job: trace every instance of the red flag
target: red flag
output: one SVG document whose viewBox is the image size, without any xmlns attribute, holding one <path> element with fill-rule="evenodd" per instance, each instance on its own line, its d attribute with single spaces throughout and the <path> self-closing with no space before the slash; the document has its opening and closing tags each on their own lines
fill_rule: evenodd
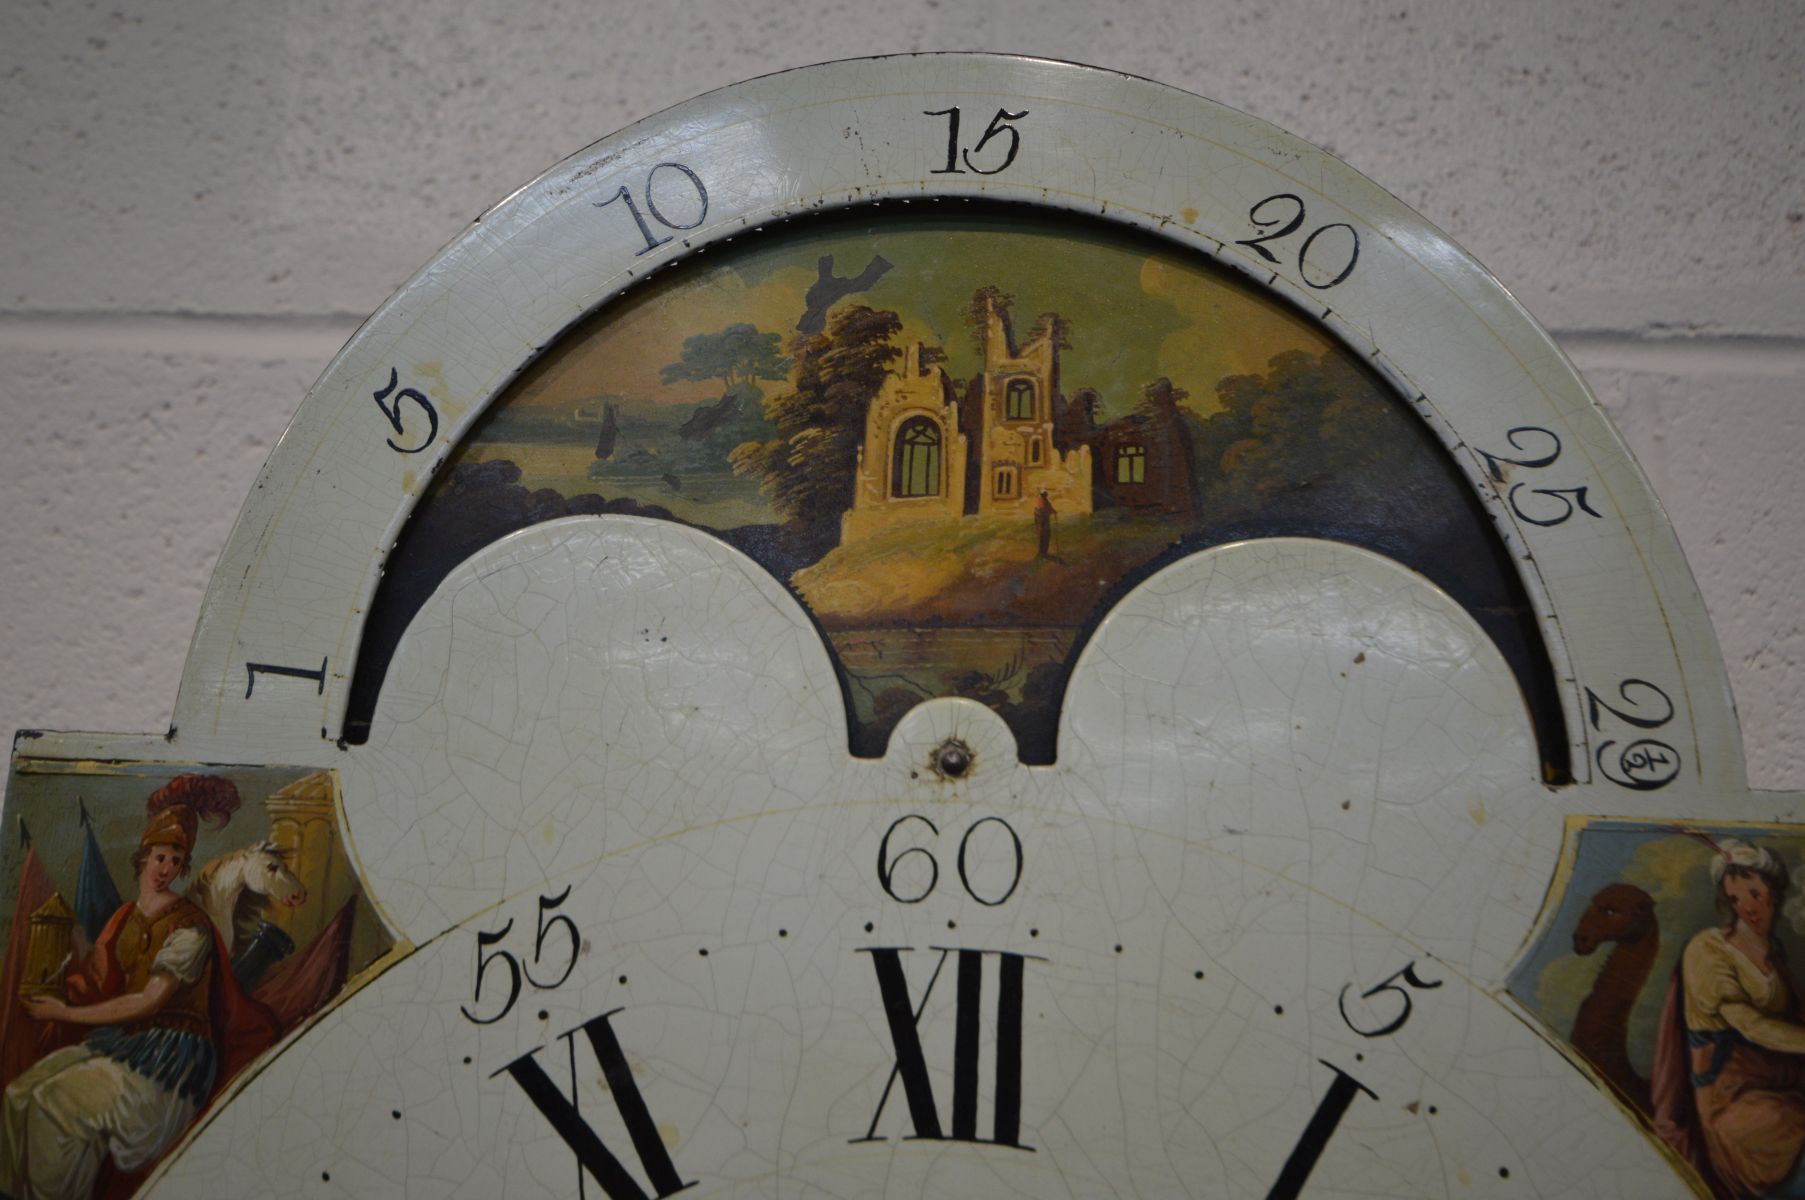
<svg viewBox="0 0 1805 1200">
<path fill-rule="evenodd" d="M 303 951 L 271 972 L 254 991 L 253 997 L 276 1014 L 284 1031 L 289 1030 L 330 1001 L 343 985 L 348 975 L 349 950 L 356 899 L 354 895 Z"/>
<path fill-rule="evenodd" d="M 54 889 L 35 849 L 28 844 L 20 877 L 3 969 L 0 973 L 0 1088 L 11 1082 L 38 1057 L 41 1023 L 26 1015 L 20 1001 L 19 990 L 27 959 L 32 915 L 54 894 Z"/>
</svg>

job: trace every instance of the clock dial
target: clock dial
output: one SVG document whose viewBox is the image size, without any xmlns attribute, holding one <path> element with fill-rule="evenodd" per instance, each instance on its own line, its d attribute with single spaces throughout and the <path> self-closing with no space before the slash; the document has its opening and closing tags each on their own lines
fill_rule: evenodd
<svg viewBox="0 0 1805 1200">
<path fill-rule="evenodd" d="M 569 160 L 486 216 L 371 319 L 323 375 L 264 472 L 214 575 L 168 737 L 33 736 L 18 747 L 8 809 L 48 832 L 2 859 L 15 900 L 0 1051 L 8 1120 L 0 1164 L 13 1194 L 260 1193 L 647 1196 L 1758 1194 L 1783 1180 L 1799 1147 L 1752 1134 L 1732 1087 L 1772 1076 L 1780 1125 L 1805 1131 L 1784 963 L 1798 798 L 1748 796 L 1721 662 L 1674 537 L 1633 464 L 1559 351 L 1480 267 L 1371 182 L 1265 125 L 1155 84 L 1066 64 L 956 54 L 829 65 L 740 85 L 655 117 Z M 283 1001 L 199 931 L 233 925 L 174 903 L 168 860 L 257 849 L 262 823 L 204 828 L 225 788 L 268 816 L 274 865 L 306 879 L 287 906 Z M 45 1132 L 73 1055 L 99 1053 L 161 1122 L 129 1147 Z M 85 928 L 116 896 L 119 922 L 167 912 L 143 974 L 227 997 L 177 1029 L 173 993 L 114 971 L 126 925 Z M 84 1052 L 69 1044 L 121 1012 L 182 1052 Z"/>
<path fill-rule="evenodd" d="M 332 1062 L 361 1062 L 337 1161 L 302 1139 L 265 1164 L 273 1192 L 303 1195 L 323 1170 L 355 1192 L 404 1172 L 426 1143 L 464 1129 L 481 1192 L 562 1195 L 585 1154 L 585 1126 L 647 1196 L 676 1181 L 703 1195 L 1059 1194 L 1261 1195 L 1290 1177 L 1402 1192 L 1422 1178 L 1501 1195 L 1599 1181 L 1671 1179 L 1657 1151 L 1481 983 L 1501 976 L 1533 922 L 1562 840 L 1558 803 L 1536 780 L 1534 742 L 1509 670 L 1474 621 L 1419 576 L 1360 550 L 1296 538 L 1240 543 L 1189 557 L 1150 578 L 1116 606 L 1073 669 L 1058 765 L 1023 766 L 1001 717 L 968 698 L 937 699 L 910 711 L 881 761 L 847 756 L 835 675 L 803 609 L 745 557 L 698 532 L 644 519 L 586 516 L 516 533 L 455 569 L 403 637 L 368 743 L 343 773 L 346 794 L 394 799 L 347 809 L 347 828 L 390 920 L 421 949 L 255 1081 L 165 1178 L 171 1193 L 220 1187 L 236 1146 Z M 950 743 L 968 755 L 962 773 L 931 769 Z M 497 668 L 526 654 L 546 655 L 544 669 Z"/>
</svg>

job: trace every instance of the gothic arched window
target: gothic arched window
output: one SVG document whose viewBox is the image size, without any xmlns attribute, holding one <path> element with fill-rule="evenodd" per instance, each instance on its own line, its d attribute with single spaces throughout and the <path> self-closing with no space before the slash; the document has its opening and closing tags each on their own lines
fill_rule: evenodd
<svg viewBox="0 0 1805 1200">
<path fill-rule="evenodd" d="M 1035 418 L 1034 386 L 1029 380 L 1019 378 L 1010 380 L 1006 387 L 1006 420 L 1031 420 Z"/>
<path fill-rule="evenodd" d="M 895 437 L 892 479 L 892 495 L 899 497 L 935 496 L 941 493 L 941 430 L 934 421 L 926 417 L 914 417 L 903 423 Z"/>
</svg>

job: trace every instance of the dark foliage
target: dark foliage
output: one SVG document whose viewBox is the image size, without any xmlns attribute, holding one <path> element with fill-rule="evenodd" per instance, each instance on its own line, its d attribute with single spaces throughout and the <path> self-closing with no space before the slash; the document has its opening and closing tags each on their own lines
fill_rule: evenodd
<svg viewBox="0 0 1805 1200">
<path fill-rule="evenodd" d="M 750 323 L 735 323 L 717 333 L 690 335 L 682 344 L 680 361 L 661 367 L 660 378 L 663 383 L 720 379 L 725 390 L 738 383 L 752 383 L 759 379 L 772 380 L 784 378 L 789 364 L 778 356 L 780 334 L 763 333 Z"/>
<path fill-rule="evenodd" d="M 822 334 L 795 334 L 789 343 L 796 366 L 794 387 L 764 398 L 764 414 L 779 435 L 768 441 L 743 443 L 729 455 L 735 472 L 758 480 L 774 509 L 785 519 L 798 543 L 813 543 L 838 534 L 839 517 L 851 507 L 858 450 L 864 438 L 867 411 L 900 352 L 890 341 L 902 328 L 897 313 L 854 306 L 833 311 Z"/>
</svg>

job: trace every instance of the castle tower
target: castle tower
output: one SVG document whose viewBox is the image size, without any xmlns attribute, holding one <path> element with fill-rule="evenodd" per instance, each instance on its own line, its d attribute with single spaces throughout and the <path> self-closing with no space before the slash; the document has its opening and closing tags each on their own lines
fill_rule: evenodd
<svg viewBox="0 0 1805 1200">
<path fill-rule="evenodd" d="M 900 371 L 885 378 L 868 411 L 865 438 L 859 450 L 853 504 L 842 518 L 842 543 L 857 540 L 877 530 L 926 521 L 958 520 L 964 513 L 967 445 L 959 430 L 958 411 L 944 372 L 939 366 L 922 367 L 923 347 L 918 343 L 905 348 Z"/>
<path fill-rule="evenodd" d="M 981 458 L 977 510 L 980 516 L 1006 515 L 1030 518 L 1040 490 L 1046 490 L 1053 505 L 1063 515 L 1089 514 L 1092 508 L 1090 447 L 1084 445 L 1063 454 L 1054 445 L 1053 399 L 1057 391 L 1059 368 L 1057 339 L 1049 329 L 1017 349 L 1007 313 L 987 297 L 982 384 Z"/>
</svg>

